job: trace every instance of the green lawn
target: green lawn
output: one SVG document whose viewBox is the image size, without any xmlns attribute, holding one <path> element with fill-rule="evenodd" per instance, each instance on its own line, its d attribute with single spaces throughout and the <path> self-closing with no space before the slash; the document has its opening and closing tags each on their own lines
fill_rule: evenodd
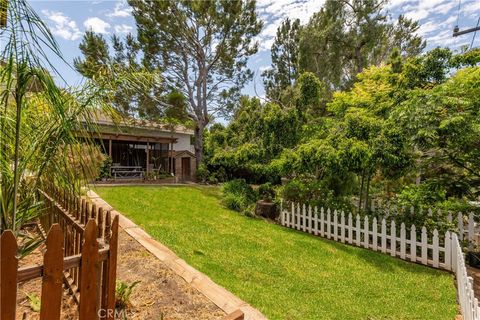
<svg viewBox="0 0 480 320">
<path fill-rule="evenodd" d="M 208 275 L 215 281 L 260 310 L 270 319 L 453 319 L 456 314 L 456 294 L 452 275 L 429 268 L 395 259 L 390 256 L 330 241 L 289 229 L 257 219 L 249 218 L 223 208 L 220 203 L 220 190 L 214 187 L 106 187 L 96 189 L 98 194 L 193 266 Z"/>
</svg>

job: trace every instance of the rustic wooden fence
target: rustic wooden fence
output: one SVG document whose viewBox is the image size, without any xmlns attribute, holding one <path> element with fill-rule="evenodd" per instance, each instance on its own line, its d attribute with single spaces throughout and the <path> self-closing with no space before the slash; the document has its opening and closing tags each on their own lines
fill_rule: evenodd
<svg viewBox="0 0 480 320">
<path fill-rule="evenodd" d="M 91 219 L 96 222 L 96 233 L 100 248 L 102 248 L 107 245 L 111 234 L 111 229 L 112 221 L 111 212 L 98 207 L 85 198 L 78 197 L 51 186 L 48 191 L 40 191 L 40 195 L 45 205 L 45 214 L 40 217 L 39 226 L 45 236 L 45 231 L 50 229 L 54 223 L 58 223 L 63 230 L 64 252 L 65 257 L 80 254 L 84 238 L 86 223 Z M 80 272 L 79 268 L 72 268 L 64 271 L 64 280 L 74 299 L 78 303 Z"/>
<path fill-rule="evenodd" d="M 80 199 L 52 188 L 47 191 L 40 191 L 40 195 L 44 200 L 45 212 L 40 219 L 40 228 L 46 237 L 46 250 L 44 254 L 43 265 L 18 268 L 17 249 L 17 241 L 12 232 L 8 230 L 3 232 L 0 239 L 0 266 L 1 272 L 0 281 L 1 291 L 0 298 L 1 302 L 0 319 L 5 320 L 15 320 L 17 290 L 18 284 L 38 278 L 42 278 L 41 304 L 40 320 L 60 319 L 63 283 L 69 289 L 70 293 L 78 304 L 79 320 L 99 319 L 98 309 L 113 311 L 104 313 L 107 319 L 113 319 L 115 307 L 115 290 L 118 238 L 118 216 L 112 220 L 110 212 L 97 208 L 84 199 Z"/>
<path fill-rule="evenodd" d="M 464 232 L 459 236 L 456 232 L 448 231 L 441 235 L 436 229 L 430 232 L 425 226 L 417 229 L 416 225 L 407 226 L 403 223 L 397 225 L 393 219 L 388 221 L 384 218 L 377 222 L 377 217 L 371 218 L 365 216 L 346 214 L 335 210 L 314 208 L 292 203 L 289 210 L 281 209 L 280 222 L 283 226 L 344 243 L 377 251 L 402 259 L 436 268 L 452 271 L 456 274 L 458 298 L 464 320 L 480 320 L 480 308 L 477 300 L 474 295 L 472 278 L 467 275 L 461 241 L 466 233 L 465 239 L 473 240 L 473 227 L 467 232 L 463 229 L 458 229 Z M 458 220 L 464 220 L 459 215 Z M 468 219 L 474 221 L 471 215 Z"/>
</svg>

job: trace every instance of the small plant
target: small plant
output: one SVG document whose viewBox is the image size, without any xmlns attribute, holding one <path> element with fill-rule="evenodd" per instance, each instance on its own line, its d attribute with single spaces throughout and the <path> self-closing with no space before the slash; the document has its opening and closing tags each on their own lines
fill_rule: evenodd
<svg viewBox="0 0 480 320">
<path fill-rule="evenodd" d="M 29 294 L 30 293 L 25 293 L 27 297 L 29 304 L 30 308 L 35 312 L 40 312 L 41 302 L 40 298 L 37 294 L 33 293 Z"/>
<path fill-rule="evenodd" d="M 121 310 L 128 309 L 131 305 L 130 297 L 136 285 L 137 285 L 142 281 L 136 281 L 130 284 L 126 282 L 119 280 L 117 280 L 116 287 L 116 300 L 115 304 L 116 308 Z"/>
<path fill-rule="evenodd" d="M 104 161 L 102 163 L 100 167 L 100 169 L 99 178 L 103 180 L 103 179 L 107 179 L 111 178 L 111 172 L 112 160 L 110 157 L 106 157 Z"/>
<path fill-rule="evenodd" d="M 224 184 L 222 191 L 223 193 L 223 204 L 228 208 L 239 212 L 243 212 L 250 204 L 254 203 L 257 199 L 257 195 L 251 186 L 247 184 L 245 180 L 241 179 L 235 179 L 237 180 L 232 180 Z"/>
</svg>

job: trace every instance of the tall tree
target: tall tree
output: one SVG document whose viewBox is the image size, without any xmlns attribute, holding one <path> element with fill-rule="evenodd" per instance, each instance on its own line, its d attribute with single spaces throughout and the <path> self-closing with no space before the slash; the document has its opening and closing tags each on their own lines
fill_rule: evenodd
<svg viewBox="0 0 480 320">
<path fill-rule="evenodd" d="M 419 27 L 418 23 L 404 17 L 400 16 L 395 24 L 388 21 L 388 13 L 384 7 L 388 0 L 327 0 L 322 10 L 313 16 L 310 21 L 302 30 L 300 41 L 299 63 L 302 70 L 314 72 L 331 90 L 350 86 L 355 79 L 356 75 L 371 65 L 377 65 L 387 61 L 393 48 L 399 48 L 403 57 L 416 56 L 425 48 L 425 41 L 415 34 Z"/>
<path fill-rule="evenodd" d="M 110 88 L 111 94 L 108 101 L 113 104 L 115 108 L 123 114 L 142 118 L 155 119 L 165 117 L 165 112 L 168 107 L 168 97 L 165 97 L 166 89 L 154 75 L 157 71 L 152 65 L 141 63 L 141 47 L 132 34 L 127 34 L 124 39 L 114 34 L 111 39 L 111 50 L 107 41 L 101 34 L 97 34 L 92 31 L 87 31 L 84 36 L 79 46 L 84 58 L 74 58 L 74 67 L 84 76 L 93 80 L 101 86 Z"/>
<path fill-rule="evenodd" d="M 278 100 L 281 91 L 294 84 L 295 81 L 298 75 L 298 53 L 299 35 L 301 27 L 299 18 L 292 22 L 288 17 L 282 23 L 277 30 L 276 36 L 273 44 L 271 48 L 271 59 L 272 61 L 271 68 L 262 73 L 266 94 L 268 98 Z"/>
<path fill-rule="evenodd" d="M 109 64 L 111 59 L 108 45 L 106 39 L 101 34 L 97 34 L 92 31 L 86 31 L 82 40 L 79 46 L 80 50 L 84 56 L 84 59 L 78 58 L 74 58 L 74 65 L 78 72 L 79 72 L 84 76 L 88 78 L 92 78 L 99 73 Z"/>
<path fill-rule="evenodd" d="M 144 53 L 144 59 L 150 63 L 157 63 L 162 70 L 167 84 L 178 89 L 188 98 L 188 115 L 195 123 L 195 139 L 194 143 L 197 165 L 203 160 L 203 140 L 204 130 L 215 115 L 227 116 L 230 112 L 232 104 L 227 102 L 229 97 L 238 97 L 239 89 L 252 77 L 252 73 L 246 66 L 248 57 L 257 52 L 257 43 L 252 39 L 261 31 L 262 25 L 256 14 L 255 0 L 239 1 L 179 1 L 169 0 L 163 1 L 129 0 L 138 29 L 138 39 Z"/>
</svg>

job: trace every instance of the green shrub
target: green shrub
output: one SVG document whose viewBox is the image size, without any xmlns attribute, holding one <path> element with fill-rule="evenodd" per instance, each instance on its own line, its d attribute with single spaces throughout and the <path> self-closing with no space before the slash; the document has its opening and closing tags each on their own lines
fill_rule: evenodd
<svg viewBox="0 0 480 320">
<path fill-rule="evenodd" d="M 224 205 L 228 208 L 235 211 L 242 212 L 247 209 L 248 206 L 253 203 L 258 199 L 257 195 L 251 186 L 247 184 L 245 180 L 241 179 L 236 179 L 225 183 L 222 188 L 223 200 Z"/>
<path fill-rule="evenodd" d="M 106 179 L 111 178 L 111 172 L 112 160 L 110 157 L 106 157 L 100 166 L 99 179 Z"/>
<path fill-rule="evenodd" d="M 237 179 L 226 182 L 223 186 L 223 193 L 226 194 L 233 194 L 245 197 L 246 200 L 250 202 L 256 201 L 257 197 L 256 193 L 250 185 L 246 183 L 247 182 L 243 179 Z"/>
<path fill-rule="evenodd" d="M 275 197 L 275 191 L 273 186 L 271 183 L 267 182 L 267 183 L 260 185 L 258 189 L 258 193 L 260 198 L 267 201 L 272 201 Z"/>
<path fill-rule="evenodd" d="M 243 215 L 250 217 L 255 217 L 256 215 L 255 213 L 256 203 L 252 203 L 247 206 L 241 211 Z"/>
<path fill-rule="evenodd" d="M 305 178 L 296 178 L 289 181 L 283 186 L 279 188 L 279 195 L 287 202 L 292 202 L 319 207 L 330 208 L 340 210 L 350 211 L 352 207 L 348 194 L 336 194 L 334 190 L 331 190 L 326 186 L 324 181 L 319 181 L 315 179 Z"/>
<path fill-rule="evenodd" d="M 202 163 L 197 169 L 196 173 L 196 177 L 198 181 L 205 182 L 206 182 L 209 176 L 209 172 L 205 164 Z"/>
<path fill-rule="evenodd" d="M 240 212 L 244 210 L 248 205 L 248 203 L 245 198 L 245 197 L 229 193 L 223 196 L 223 204 L 229 209 Z"/>
</svg>

